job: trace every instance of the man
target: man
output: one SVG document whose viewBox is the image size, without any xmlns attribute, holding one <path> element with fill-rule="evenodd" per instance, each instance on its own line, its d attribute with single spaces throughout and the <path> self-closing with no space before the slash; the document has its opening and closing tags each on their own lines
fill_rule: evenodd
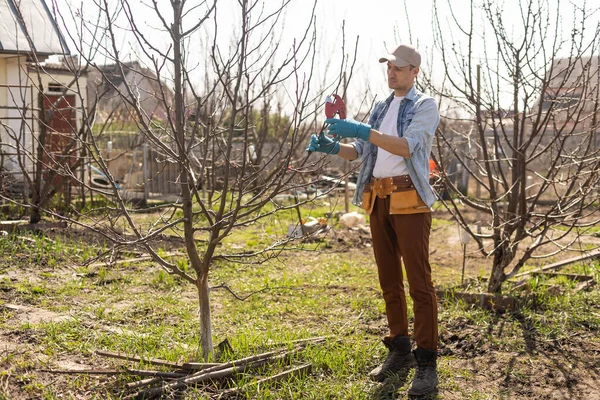
<svg viewBox="0 0 600 400">
<path fill-rule="evenodd" d="M 307 150 L 337 155 L 348 160 L 362 159 L 363 163 L 358 179 L 353 203 L 363 207 L 370 215 L 370 225 L 380 284 L 386 307 L 389 335 L 382 340 L 389 352 L 384 363 L 369 374 L 375 381 L 383 381 L 390 374 L 416 365 L 415 377 L 409 391 L 409 395 L 424 395 L 434 391 L 438 382 L 436 367 L 438 334 L 436 293 L 432 282 L 429 260 L 429 237 L 431 225 L 431 208 L 436 198 L 429 182 L 429 159 L 434 133 L 439 122 L 439 114 L 435 100 L 418 91 L 414 86 L 421 62 L 421 56 L 415 48 L 409 45 L 400 45 L 392 53 L 380 58 L 379 63 L 387 63 L 388 86 L 395 91 L 384 101 L 376 105 L 367 124 L 350 120 L 328 119 L 329 133 L 339 138 L 357 138 L 352 144 L 342 144 L 324 135 L 313 135 Z M 405 269 L 414 311 L 414 335 L 417 347 L 413 353 L 410 340 L 402 268 L 402 262 Z"/>
</svg>

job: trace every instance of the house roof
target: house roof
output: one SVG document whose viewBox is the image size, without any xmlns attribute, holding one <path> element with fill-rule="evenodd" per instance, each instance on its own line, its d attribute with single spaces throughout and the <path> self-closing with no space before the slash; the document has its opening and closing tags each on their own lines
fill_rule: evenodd
<svg viewBox="0 0 600 400">
<path fill-rule="evenodd" d="M 70 54 L 65 41 L 47 5 L 44 0 L 0 0 L 0 53 L 29 53 L 34 52 L 39 55 Z M 31 45 L 27 39 L 27 33 L 31 38 Z"/>
<path fill-rule="evenodd" d="M 126 81 L 128 85 L 137 86 L 141 80 L 144 80 L 147 84 L 154 92 L 158 93 L 162 90 L 166 91 L 167 96 L 171 96 L 172 90 L 165 84 L 161 84 L 160 80 L 152 70 L 144 67 L 137 61 L 131 61 L 118 64 L 110 64 L 101 66 L 97 66 L 98 71 L 91 70 L 89 73 L 92 81 L 96 80 L 97 82 L 102 84 L 104 89 L 112 91 L 114 86 L 118 88 Z M 122 68 L 125 80 L 120 72 Z M 146 93 L 145 98 L 152 93 Z"/>
<path fill-rule="evenodd" d="M 93 101 L 98 93 L 103 95 L 98 99 L 99 121 L 103 120 L 103 111 L 111 112 L 118 107 L 128 108 L 127 103 L 121 100 L 121 92 L 127 96 L 126 84 L 132 90 L 145 114 L 165 121 L 168 117 L 170 104 L 173 100 L 174 94 L 169 85 L 156 75 L 154 71 L 145 67 L 137 61 L 119 63 L 100 66 L 96 66 L 88 71 L 88 83 L 87 88 L 89 101 Z M 114 102 L 119 99 L 117 107 Z"/>
<path fill-rule="evenodd" d="M 550 88 L 571 88 L 584 86 L 589 84 L 593 84 L 598 80 L 599 66 L 599 56 L 586 56 L 574 59 L 564 58 L 558 58 L 553 60 L 552 67 L 552 75 L 550 78 Z"/>
</svg>

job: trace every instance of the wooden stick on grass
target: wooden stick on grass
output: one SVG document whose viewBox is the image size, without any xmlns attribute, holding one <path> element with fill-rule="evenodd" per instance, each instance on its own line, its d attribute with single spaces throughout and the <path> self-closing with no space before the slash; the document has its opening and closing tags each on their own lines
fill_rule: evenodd
<svg viewBox="0 0 600 400">
<path fill-rule="evenodd" d="M 190 362 L 186 363 L 183 363 L 181 369 L 186 370 L 201 370 L 221 365 L 221 363 L 205 363 Z"/>
<path fill-rule="evenodd" d="M 239 393 L 243 391 L 250 386 L 256 385 L 260 385 L 267 382 L 277 382 L 292 378 L 309 374 L 312 368 L 312 364 L 308 363 L 282 372 L 278 374 L 249 383 L 241 387 L 229 389 L 220 392 L 221 396 L 226 396 Z"/>
<path fill-rule="evenodd" d="M 159 359 L 151 358 L 143 358 L 134 356 L 130 356 L 126 354 L 122 353 L 117 353 L 105 351 L 101 351 L 97 350 L 95 353 L 98 355 L 106 357 L 125 360 L 135 362 L 143 362 L 148 363 L 152 365 L 170 367 L 172 368 L 183 369 L 183 366 L 180 364 Z"/>
<path fill-rule="evenodd" d="M 175 363 L 160 359 L 150 358 L 143 358 L 134 356 L 130 356 L 122 353 L 117 353 L 102 351 L 96 351 L 97 355 L 113 358 L 136 362 L 144 362 L 148 363 L 152 365 L 169 367 L 178 369 L 187 370 L 201 370 L 205 368 L 212 367 L 220 365 L 220 363 L 185 363 L 181 364 Z"/>
<path fill-rule="evenodd" d="M 79 374 L 102 375 L 117 375 L 126 373 L 128 372 L 123 370 L 109 369 L 75 369 L 63 370 L 45 369 L 41 369 L 40 372 L 45 372 L 59 374 Z"/>
<path fill-rule="evenodd" d="M 189 374 L 146 370 L 124 369 L 116 370 L 118 369 L 72 369 L 64 370 L 42 369 L 39 371 L 60 374 L 79 374 L 102 375 L 118 375 L 127 374 L 141 376 L 145 376 L 167 378 L 179 378 L 187 376 Z"/>
<path fill-rule="evenodd" d="M 147 389 L 140 392 L 136 395 L 136 398 L 143 399 L 154 398 L 160 396 L 166 392 L 179 389 L 192 384 L 196 384 L 203 381 L 223 378 L 248 369 L 257 368 L 270 362 L 275 362 L 283 359 L 296 352 L 296 350 L 285 352 L 277 351 L 265 353 L 237 360 L 204 370 L 184 378 L 180 378 L 175 381 L 156 388 Z"/>
<path fill-rule="evenodd" d="M 160 371 L 144 370 L 127 369 L 126 372 L 134 375 L 151 377 L 172 378 L 180 378 L 188 375 L 187 373 L 167 372 Z"/>
<path fill-rule="evenodd" d="M 132 389 L 139 389 L 160 382 L 164 379 L 160 377 L 156 377 L 154 378 L 148 378 L 133 382 L 130 382 L 126 384 L 127 388 Z"/>
<path fill-rule="evenodd" d="M 334 338 L 333 334 L 328 336 L 323 336 L 300 339 L 292 340 L 288 342 L 273 343 L 273 344 L 268 343 L 264 346 L 273 347 L 280 347 L 285 346 L 289 344 L 297 344 L 304 343 L 317 344 L 325 341 L 330 338 Z"/>
</svg>

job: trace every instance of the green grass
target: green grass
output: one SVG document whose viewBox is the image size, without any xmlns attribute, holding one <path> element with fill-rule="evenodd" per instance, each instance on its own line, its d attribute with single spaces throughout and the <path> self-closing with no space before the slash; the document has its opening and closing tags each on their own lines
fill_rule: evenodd
<svg viewBox="0 0 600 400">
<path fill-rule="evenodd" d="M 128 394 L 123 385 L 134 378 L 57 375 L 39 372 L 43 368 L 66 368 L 74 363 L 85 368 L 115 368 L 126 365 L 148 369 L 155 367 L 104 358 L 94 354 L 97 349 L 163 359 L 176 362 L 199 361 L 199 330 L 197 294 L 194 287 L 151 262 L 136 262 L 114 266 L 81 266 L 84 262 L 106 250 L 106 244 L 71 234 L 27 235 L 33 242 L 14 235 L 0 237 L 0 339 L 19 345 L 19 350 L 0 353 L 0 398 L 87 398 L 118 399 Z M 270 343 L 287 343 L 292 340 L 315 336 L 332 335 L 333 339 L 322 345 L 312 346 L 293 357 L 294 364 L 312 362 L 312 372 L 304 378 L 258 387 L 252 383 L 256 375 L 269 376 L 289 367 L 282 364 L 237 377 L 238 384 L 248 383 L 246 397 L 252 399 L 371 399 L 405 397 L 413 371 L 405 379 L 383 385 L 370 382 L 366 374 L 384 358 L 387 350 L 378 342 L 386 332 L 383 301 L 379 289 L 376 269 L 370 248 L 337 247 L 334 243 L 316 242 L 260 265 L 236 264 L 222 260 L 213 265 L 210 277 L 211 285 L 225 283 L 239 296 L 252 295 L 242 302 L 223 289 L 211 291 L 214 344 L 227 339 L 234 351 L 224 354 L 221 360 L 231 360 L 263 352 Z M 566 278 L 540 276 L 530 279 L 529 286 L 536 294 L 536 301 L 513 313 L 497 314 L 457 301 L 444 302 L 440 307 L 440 398 L 487 399 L 522 397 L 518 389 L 529 384 L 533 368 L 525 361 L 544 363 L 531 349 L 533 344 L 544 351 L 549 345 L 600 344 L 600 294 L 598 290 L 575 292 L 575 284 Z M 227 239 L 223 246 L 245 250 L 259 247 L 284 234 L 297 217 L 290 211 L 271 220 L 257 223 Z M 2 307 L 9 302 L 70 317 L 64 320 L 29 323 L 23 313 Z M 598 263 L 568 266 L 563 272 L 584 273 L 600 278 Z M 303 214 L 322 217 L 333 211 L 330 206 L 322 204 L 302 210 Z M 470 363 L 489 362 L 492 356 L 496 367 L 474 370 Z M 190 388 L 184 398 L 202 398 L 203 394 Z M 173 261 L 187 269 L 187 259 L 179 257 Z M 434 226 L 444 227 L 449 221 L 434 219 Z M 488 387 L 479 385 L 482 375 L 488 378 Z M 164 247 L 158 252 L 163 255 L 172 250 Z M 559 295 L 548 288 L 560 286 Z M 409 299 L 409 315 L 412 320 L 412 304 Z M 497 383 L 503 380 L 512 384 L 503 386 Z M 446 280 L 437 284 L 458 283 Z M 335 216 L 328 220 L 335 226 Z"/>
</svg>

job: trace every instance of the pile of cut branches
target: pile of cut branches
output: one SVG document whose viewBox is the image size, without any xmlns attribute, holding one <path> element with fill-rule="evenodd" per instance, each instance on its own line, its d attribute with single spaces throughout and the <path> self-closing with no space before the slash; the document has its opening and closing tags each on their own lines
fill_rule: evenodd
<svg viewBox="0 0 600 400">
<path fill-rule="evenodd" d="M 258 378 L 241 386 L 219 384 L 226 379 L 234 379 L 237 375 L 251 371 L 270 364 L 278 363 L 279 365 L 291 363 L 293 356 L 309 346 L 324 343 L 328 337 L 315 337 L 292 341 L 287 344 L 271 345 L 274 349 L 263 353 L 222 363 L 177 363 L 156 359 L 146 359 L 134 356 L 104 351 L 96 351 L 96 355 L 162 367 L 164 370 L 143 370 L 124 367 L 119 369 L 69 370 L 44 370 L 44 372 L 76 374 L 105 375 L 130 375 L 142 378 L 126 384 L 127 390 L 132 392 L 123 399 L 149 399 L 158 398 L 191 387 L 201 390 L 211 398 L 220 399 L 232 398 L 245 392 L 250 386 L 287 380 L 310 373 L 312 364 L 291 365 L 288 369 L 271 376 Z"/>
</svg>

